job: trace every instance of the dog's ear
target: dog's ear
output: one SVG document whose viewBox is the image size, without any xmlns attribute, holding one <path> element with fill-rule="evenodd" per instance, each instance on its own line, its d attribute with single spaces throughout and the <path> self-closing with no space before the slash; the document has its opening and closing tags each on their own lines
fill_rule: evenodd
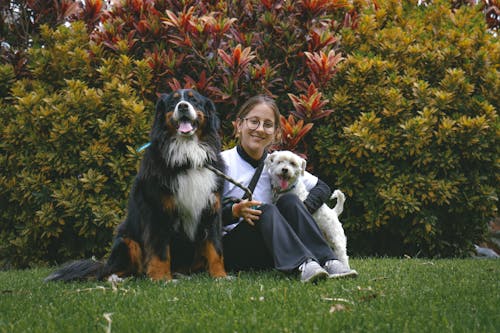
<svg viewBox="0 0 500 333">
<path fill-rule="evenodd" d="M 301 158 L 301 175 L 303 176 L 305 172 L 306 168 L 307 162 L 305 159 Z"/>
<path fill-rule="evenodd" d="M 166 103 L 169 98 L 170 98 L 170 94 L 167 94 L 163 93 L 159 95 L 155 108 L 156 114 L 164 112 L 166 109 Z"/>
<path fill-rule="evenodd" d="M 152 129 L 150 134 L 150 138 L 152 141 L 160 136 L 163 127 L 165 116 L 167 106 L 167 102 L 171 95 L 163 93 L 163 94 L 159 95 L 156 105 L 155 110 L 155 114 Z"/>
<path fill-rule="evenodd" d="M 269 153 L 264 162 L 264 164 L 267 168 L 268 167 L 274 162 L 275 154 L 277 152 L 274 152 L 270 154 Z"/>
</svg>

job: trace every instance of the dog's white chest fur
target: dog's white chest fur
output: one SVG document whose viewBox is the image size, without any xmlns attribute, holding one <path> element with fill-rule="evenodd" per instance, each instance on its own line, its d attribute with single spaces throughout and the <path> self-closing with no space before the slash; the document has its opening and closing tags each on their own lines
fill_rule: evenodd
<svg viewBox="0 0 500 333">
<path fill-rule="evenodd" d="M 167 146 L 165 154 L 165 158 L 167 165 L 174 167 L 184 165 L 190 162 L 194 168 L 202 167 L 207 160 L 208 156 L 207 150 L 203 148 L 196 138 L 192 139 L 176 138 L 171 144 Z"/>
<path fill-rule="evenodd" d="M 303 182 L 299 179 L 296 184 L 294 190 L 293 188 L 293 193 L 294 193 L 298 196 L 301 201 L 304 201 L 307 197 L 309 193 L 306 188 Z"/>
<path fill-rule="evenodd" d="M 217 178 L 213 172 L 205 168 L 189 169 L 185 174 L 178 176 L 176 190 L 174 195 L 180 214 L 182 226 L 187 236 L 192 240 L 195 238 L 200 218 L 204 209 L 213 205 L 216 199 L 214 193 L 217 186 Z"/>
</svg>

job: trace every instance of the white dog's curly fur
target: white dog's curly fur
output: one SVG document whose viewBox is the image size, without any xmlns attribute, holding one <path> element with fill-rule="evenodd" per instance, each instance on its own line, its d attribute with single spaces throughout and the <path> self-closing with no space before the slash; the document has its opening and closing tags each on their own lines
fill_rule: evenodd
<svg viewBox="0 0 500 333">
<path fill-rule="evenodd" d="M 309 193 L 301 180 L 306 168 L 306 160 L 289 151 L 276 151 L 266 157 L 265 164 L 266 170 L 270 175 L 273 192 L 273 198 L 275 201 L 283 194 L 289 192 L 295 193 L 302 201 L 306 199 Z M 332 209 L 324 204 L 312 215 L 334 252 L 336 256 L 346 267 L 350 269 L 346 246 L 347 246 L 347 240 L 341 223 L 338 217 L 342 213 L 345 200 L 345 195 L 338 189 L 332 194 L 331 199 L 336 199 L 336 206 Z"/>
</svg>

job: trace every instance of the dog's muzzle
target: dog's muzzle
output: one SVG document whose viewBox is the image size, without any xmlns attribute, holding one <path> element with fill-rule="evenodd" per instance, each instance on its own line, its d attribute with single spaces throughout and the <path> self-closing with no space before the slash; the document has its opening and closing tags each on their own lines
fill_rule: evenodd
<svg viewBox="0 0 500 333">
<path fill-rule="evenodd" d="M 190 136 L 196 132 L 197 126 L 197 114 L 193 106 L 189 103 L 185 101 L 180 101 L 175 107 L 173 115 L 173 119 L 176 123 L 177 129 L 178 134 L 185 136 Z"/>
<path fill-rule="evenodd" d="M 281 171 L 278 176 L 280 189 L 282 190 L 286 190 L 288 189 L 290 185 L 289 183 L 291 176 L 288 169 L 286 168 L 282 168 Z"/>
</svg>

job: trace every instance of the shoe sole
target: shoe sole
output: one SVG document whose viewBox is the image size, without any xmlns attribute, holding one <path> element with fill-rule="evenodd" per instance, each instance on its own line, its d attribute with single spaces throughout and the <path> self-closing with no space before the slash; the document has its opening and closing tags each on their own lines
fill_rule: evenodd
<svg viewBox="0 0 500 333">
<path fill-rule="evenodd" d="M 353 278 L 358 276 L 358 272 L 355 270 L 351 269 L 351 270 L 346 272 L 334 274 L 330 274 L 328 277 L 329 279 L 342 278 Z"/>
<path fill-rule="evenodd" d="M 307 280 L 301 280 L 302 283 L 310 283 L 315 282 L 319 280 L 328 278 L 329 276 L 328 272 L 327 272 L 323 270 L 318 270 L 315 274 L 311 275 Z"/>
</svg>

